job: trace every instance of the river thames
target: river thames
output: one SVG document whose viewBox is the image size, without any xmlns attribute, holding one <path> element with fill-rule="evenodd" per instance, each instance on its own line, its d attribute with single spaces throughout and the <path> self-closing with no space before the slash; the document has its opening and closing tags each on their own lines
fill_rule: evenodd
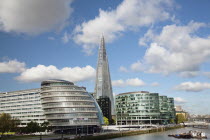
<svg viewBox="0 0 210 140">
<path fill-rule="evenodd" d="M 210 140 L 210 129 L 200 129 L 188 127 L 187 128 L 183 128 L 179 129 L 171 130 L 163 132 L 159 132 L 155 133 L 144 134 L 132 136 L 123 137 L 111 139 L 109 140 L 141 140 L 139 139 L 144 140 L 173 140 L 178 139 L 173 137 L 168 137 L 169 134 L 176 134 L 188 132 L 191 130 L 195 130 L 205 132 L 207 136 L 207 140 L 208 139 Z"/>
</svg>

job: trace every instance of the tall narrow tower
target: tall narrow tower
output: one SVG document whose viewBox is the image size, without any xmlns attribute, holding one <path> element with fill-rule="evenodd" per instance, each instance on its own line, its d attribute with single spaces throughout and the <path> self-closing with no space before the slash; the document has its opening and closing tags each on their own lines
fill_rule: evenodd
<svg viewBox="0 0 210 140">
<path fill-rule="evenodd" d="M 115 113 L 114 105 L 114 101 L 112 89 L 110 74 L 109 70 L 108 59 L 106 54 L 105 41 L 103 36 L 102 36 L 99 49 L 98 56 L 97 68 L 96 79 L 95 89 L 96 97 L 97 100 L 100 101 L 100 99 L 105 99 L 105 100 L 109 99 L 110 105 L 108 105 L 110 109 L 110 115 L 114 115 Z M 101 106 L 102 111 L 103 113 L 108 110 L 106 109 Z M 100 102 L 99 105 L 101 104 Z"/>
</svg>

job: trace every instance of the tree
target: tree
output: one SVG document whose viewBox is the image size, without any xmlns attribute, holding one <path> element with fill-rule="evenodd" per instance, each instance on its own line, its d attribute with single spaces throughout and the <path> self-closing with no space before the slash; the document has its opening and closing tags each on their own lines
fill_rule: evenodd
<svg viewBox="0 0 210 140">
<path fill-rule="evenodd" d="M 104 123 L 105 125 L 109 125 L 109 121 L 108 118 L 104 117 L 103 116 Z"/>
<path fill-rule="evenodd" d="M 178 124 L 183 122 L 187 120 L 186 119 L 183 114 L 177 114 L 176 117 L 176 123 Z"/>
<path fill-rule="evenodd" d="M 115 119 L 111 119 L 110 121 L 109 119 L 109 124 L 114 125 L 116 124 L 116 120 Z"/>
<path fill-rule="evenodd" d="M 175 123 L 174 119 L 170 119 L 169 122 L 170 123 L 172 124 Z"/>
<path fill-rule="evenodd" d="M 40 132 L 41 128 L 37 122 L 35 122 L 31 121 L 31 122 L 27 124 L 26 129 L 26 133 L 31 133 Z"/>
<path fill-rule="evenodd" d="M 0 131 L 2 134 L 2 135 L 6 132 L 12 131 L 16 130 L 17 126 L 17 125 L 19 122 L 20 121 L 16 119 L 11 117 L 11 115 L 6 113 L 2 113 L 1 115 L 0 113 Z"/>
<path fill-rule="evenodd" d="M 49 131 L 50 129 L 49 122 L 48 121 L 44 121 L 41 125 L 41 131 L 47 131 L 45 130 Z"/>
</svg>

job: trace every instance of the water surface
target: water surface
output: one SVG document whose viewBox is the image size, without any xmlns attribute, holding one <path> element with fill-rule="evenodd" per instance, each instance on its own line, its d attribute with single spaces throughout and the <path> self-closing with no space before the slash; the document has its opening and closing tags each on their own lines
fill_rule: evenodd
<svg viewBox="0 0 210 140">
<path fill-rule="evenodd" d="M 193 130 L 202 131 L 206 133 L 207 137 L 208 140 L 210 140 L 210 129 L 200 129 L 188 127 L 187 128 L 183 128 L 179 129 L 171 130 L 163 132 L 159 132 L 155 133 L 144 134 L 132 136 L 123 137 L 111 139 L 109 140 L 176 140 L 174 139 L 178 140 L 182 140 L 180 139 L 179 139 L 172 137 L 168 137 L 169 134 L 177 134 L 181 133 L 188 132 L 191 130 Z"/>
</svg>

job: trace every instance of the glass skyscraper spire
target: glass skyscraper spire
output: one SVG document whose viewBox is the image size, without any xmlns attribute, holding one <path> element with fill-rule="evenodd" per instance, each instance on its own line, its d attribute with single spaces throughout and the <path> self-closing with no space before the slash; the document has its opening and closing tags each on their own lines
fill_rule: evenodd
<svg viewBox="0 0 210 140">
<path fill-rule="evenodd" d="M 111 114 L 113 115 L 115 114 L 114 103 L 114 99 L 112 89 L 110 74 L 109 68 L 107 55 L 106 54 L 105 41 L 103 36 L 102 35 L 101 40 L 98 55 L 97 69 L 96 78 L 95 91 L 96 95 L 96 99 L 99 100 L 101 98 L 109 98 L 111 105 Z M 101 108 L 102 110 L 103 113 L 103 108 Z"/>
</svg>

